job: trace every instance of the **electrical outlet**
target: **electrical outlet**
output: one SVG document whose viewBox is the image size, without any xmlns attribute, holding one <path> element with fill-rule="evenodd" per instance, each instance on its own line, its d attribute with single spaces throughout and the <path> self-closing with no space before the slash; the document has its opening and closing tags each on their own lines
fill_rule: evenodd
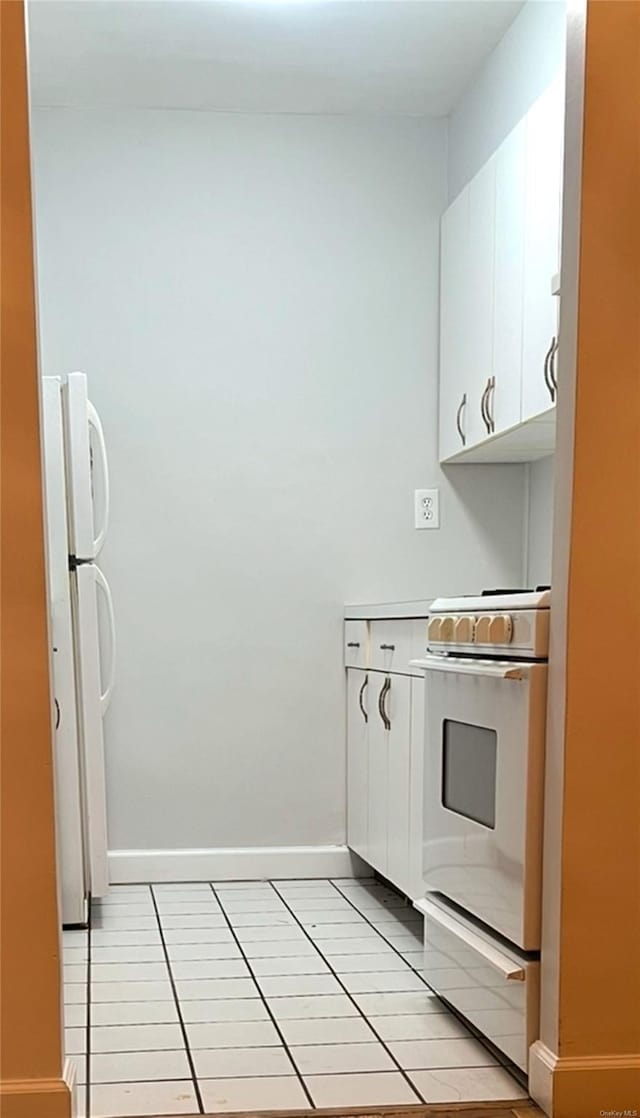
<svg viewBox="0 0 640 1118">
<path fill-rule="evenodd" d="M 440 527 L 439 506 L 439 489 L 421 489 L 414 491 L 414 503 L 415 529 L 436 529 Z"/>
</svg>

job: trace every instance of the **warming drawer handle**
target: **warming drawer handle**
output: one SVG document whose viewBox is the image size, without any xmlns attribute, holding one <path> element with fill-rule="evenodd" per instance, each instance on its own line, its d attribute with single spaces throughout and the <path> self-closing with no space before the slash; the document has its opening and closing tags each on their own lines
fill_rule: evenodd
<svg viewBox="0 0 640 1118">
<path fill-rule="evenodd" d="M 423 658 L 410 661 L 411 666 L 427 671 L 434 671 L 452 674 L 462 674 L 495 678 L 504 680 L 521 681 L 528 678 L 529 672 L 528 666 L 523 664 L 516 665 L 507 663 L 499 664 L 482 660 L 469 660 L 451 657 L 427 656 Z"/>
<path fill-rule="evenodd" d="M 485 962 L 494 969 L 507 981 L 525 982 L 526 976 L 525 969 L 518 964 L 460 922 L 449 916 L 438 907 L 427 900 L 416 902 L 415 907 L 425 914 L 428 918 L 455 936 L 459 940 L 482 957 Z"/>
</svg>

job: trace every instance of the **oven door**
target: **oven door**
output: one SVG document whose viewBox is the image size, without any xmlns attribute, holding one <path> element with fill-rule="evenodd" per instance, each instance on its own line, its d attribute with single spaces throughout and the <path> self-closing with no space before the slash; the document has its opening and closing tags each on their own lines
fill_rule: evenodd
<svg viewBox="0 0 640 1118">
<path fill-rule="evenodd" d="M 420 661 L 426 675 L 426 751 L 423 867 L 426 891 L 439 892 L 523 949 L 536 951 L 540 945 L 540 894 L 544 741 L 547 664 L 476 660 L 433 655 Z"/>
</svg>

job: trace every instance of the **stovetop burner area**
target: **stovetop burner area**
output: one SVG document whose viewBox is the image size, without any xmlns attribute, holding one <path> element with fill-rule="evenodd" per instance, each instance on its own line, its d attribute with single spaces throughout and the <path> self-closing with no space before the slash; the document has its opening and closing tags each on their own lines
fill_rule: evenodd
<svg viewBox="0 0 640 1118">
<path fill-rule="evenodd" d="M 481 591 L 480 597 L 514 595 L 535 593 L 546 591 L 551 589 L 550 585 L 538 585 L 534 588 L 510 588 L 486 589 Z"/>
</svg>

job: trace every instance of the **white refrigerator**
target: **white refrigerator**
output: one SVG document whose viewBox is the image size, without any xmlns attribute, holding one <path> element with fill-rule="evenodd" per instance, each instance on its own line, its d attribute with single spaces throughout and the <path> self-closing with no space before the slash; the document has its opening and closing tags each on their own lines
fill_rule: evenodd
<svg viewBox="0 0 640 1118">
<path fill-rule="evenodd" d="M 113 690 L 115 670 L 115 633 L 113 607 L 109 585 L 96 562 L 106 535 L 109 513 L 109 478 L 105 442 L 100 420 L 87 395 L 87 376 L 77 371 L 65 377 L 43 378 L 43 436 L 53 680 L 56 726 L 54 755 L 58 869 L 63 925 L 87 924 L 90 897 L 104 896 L 108 888 L 106 799 L 103 721 Z"/>
</svg>

